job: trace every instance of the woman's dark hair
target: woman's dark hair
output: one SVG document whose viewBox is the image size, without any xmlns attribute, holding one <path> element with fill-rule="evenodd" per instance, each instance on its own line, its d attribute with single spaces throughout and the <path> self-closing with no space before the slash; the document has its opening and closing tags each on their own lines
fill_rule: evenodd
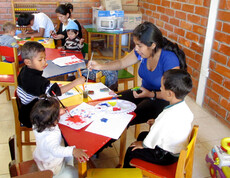
<svg viewBox="0 0 230 178">
<path fill-rule="evenodd" d="M 28 59 L 32 60 L 37 54 L 37 53 L 41 52 L 45 52 L 45 47 L 41 44 L 39 42 L 33 41 L 29 41 L 25 43 L 21 48 L 21 57 L 24 61 L 24 59 Z"/>
<path fill-rule="evenodd" d="M 163 83 L 166 90 L 170 90 L 174 92 L 177 99 L 184 99 L 184 98 L 192 89 L 192 80 L 190 75 L 187 71 L 180 69 L 171 69 L 167 71 L 163 74 Z"/>
<path fill-rule="evenodd" d="M 60 5 L 56 8 L 55 13 L 60 13 L 58 14 L 67 15 L 65 14 L 69 13 L 69 19 L 71 16 L 71 14 L 69 6 L 65 5 L 66 4 L 62 4 Z"/>
<path fill-rule="evenodd" d="M 183 51 L 178 46 L 178 45 L 173 43 L 163 36 L 161 32 L 153 23 L 147 21 L 139 25 L 135 28 L 133 32 L 133 36 L 134 36 L 142 43 L 149 47 L 154 43 L 156 44 L 156 46 L 153 51 L 153 56 L 159 49 L 163 49 L 171 51 L 175 53 L 179 60 L 180 65 L 180 69 L 187 70 L 186 60 L 185 59 L 185 55 Z"/>
<path fill-rule="evenodd" d="M 59 103 L 55 98 L 51 97 L 47 97 L 46 95 L 42 95 L 33 107 L 31 112 L 30 115 L 31 122 L 35 129 L 39 132 L 41 132 L 48 128 L 55 126 L 55 121 L 58 121 L 59 119 L 59 110 L 60 108 Z"/>
<path fill-rule="evenodd" d="M 65 3 L 65 7 L 66 6 L 71 10 L 73 11 L 73 5 L 70 3 Z"/>
<path fill-rule="evenodd" d="M 18 18 L 18 22 L 17 20 L 19 26 L 25 26 L 30 25 L 30 21 L 34 19 L 34 15 L 33 15 L 30 13 L 21 13 Z"/>
</svg>

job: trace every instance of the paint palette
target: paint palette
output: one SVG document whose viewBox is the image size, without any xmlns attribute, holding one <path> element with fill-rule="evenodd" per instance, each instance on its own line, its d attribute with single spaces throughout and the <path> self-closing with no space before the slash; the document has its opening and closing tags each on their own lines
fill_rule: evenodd
<svg viewBox="0 0 230 178">
<path fill-rule="evenodd" d="M 96 105 L 95 108 L 96 110 L 112 114 L 129 113 L 135 110 L 136 109 L 136 105 L 133 103 L 129 101 L 119 99 L 116 99 L 112 100 L 104 101 Z"/>
</svg>

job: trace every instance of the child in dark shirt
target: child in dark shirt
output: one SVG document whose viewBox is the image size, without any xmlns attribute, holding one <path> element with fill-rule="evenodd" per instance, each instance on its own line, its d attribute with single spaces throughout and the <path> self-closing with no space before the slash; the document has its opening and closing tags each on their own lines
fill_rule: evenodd
<svg viewBox="0 0 230 178">
<path fill-rule="evenodd" d="M 75 86 L 79 84 L 83 84 L 85 82 L 85 78 L 83 77 L 78 78 L 66 85 L 59 87 L 57 83 L 50 83 L 50 81 L 42 76 L 43 71 L 47 65 L 46 61 L 46 57 L 45 50 L 44 46 L 37 42 L 29 41 L 24 44 L 21 49 L 21 56 L 24 61 L 25 65 L 21 70 L 18 77 L 18 81 L 17 94 L 21 102 L 21 106 L 19 110 L 19 119 L 22 124 L 27 127 L 32 127 L 29 116 L 32 108 L 37 101 L 39 96 L 43 94 L 52 95 L 52 91 L 58 96 L 59 96 L 66 92 Z"/>
</svg>

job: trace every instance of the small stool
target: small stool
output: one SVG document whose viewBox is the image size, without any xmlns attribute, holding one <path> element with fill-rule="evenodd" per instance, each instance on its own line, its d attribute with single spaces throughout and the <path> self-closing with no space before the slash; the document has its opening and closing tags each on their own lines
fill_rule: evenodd
<svg viewBox="0 0 230 178">
<path fill-rule="evenodd" d="M 87 172 L 87 178 L 118 178 L 116 177 L 123 178 L 142 178 L 142 173 L 140 169 L 134 168 L 96 168 L 94 169 L 89 169 Z"/>
</svg>

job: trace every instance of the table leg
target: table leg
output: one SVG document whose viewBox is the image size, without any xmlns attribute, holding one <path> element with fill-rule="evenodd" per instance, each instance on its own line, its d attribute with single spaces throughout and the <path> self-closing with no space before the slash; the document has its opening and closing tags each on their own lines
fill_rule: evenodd
<svg viewBox="0 0 230 178">
<path fill-rule="evenodd" d="M 122 134 L 120 138 L 120 153 L 119 162 L 119 166 L 117 167 L 123 167 L 124 160 L 126 149 L 126 141 L 127 133 L 127 129 L 125 129 Z"/>
<path fill-rule="evenodd" d="M 113 60 L 116 60 L 116 34 L 114 34 L 113 37 Z"/>
<path fill-rule="evenodd" d="M 88 59 L 92 58 L 91 57 L 91 48 L 92 50 L 91 45 L 91 34 L 92 33 L 88 32 Z"/>
<path fill-rule="evenodd" d="M 78 161 L 78 170 L 79 178 L 85 178 L 87 173 L 87 162 L 79 163 Z"/>
<path fill-rule="evenodd" d="M 131 37 L 131 33 L 129 33 L 128 48 L 128 51 L 130 51 L 130 47 Z"/>
<path fill-rule="evenodd" d="M 119 34 L 119 39 L 118 46 L 119 44 L 118 49 L 118 58 L 120 61 L 121 57 L 121 44 L 122 46 L 121 42 L 122 34 Z"/>
</svg>

